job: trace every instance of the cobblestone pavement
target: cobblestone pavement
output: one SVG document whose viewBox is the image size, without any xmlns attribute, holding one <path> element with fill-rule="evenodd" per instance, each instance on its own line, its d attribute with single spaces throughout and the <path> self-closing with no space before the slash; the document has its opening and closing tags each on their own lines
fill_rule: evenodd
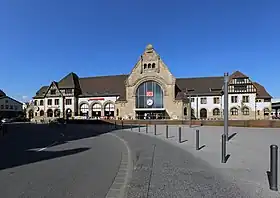
<svg viewBox="0 0 280 198">
<path fill-rule="evenodd" d="M 246 189 L 240 189 L 237 184 L 220 174 L 218 169 L 213 168 L 205 162 L 197 158 L 180 148 L 156 138 L 150 137 L 140 133 L 136 133 L 128 131 L 117 131 L 116 134 L 127 142 L 130 147 L 133 161 L 133 174 L 128 189 L 128 197 L 131 198 L 159 198 L 163 197 L 170 198 L 174 197 L 178 198 L 195 197 L 199 198 L 204 197 L 224 197 L 228 198 L 257 197 L 254 193 L 246 191 Z"/>
</svg>

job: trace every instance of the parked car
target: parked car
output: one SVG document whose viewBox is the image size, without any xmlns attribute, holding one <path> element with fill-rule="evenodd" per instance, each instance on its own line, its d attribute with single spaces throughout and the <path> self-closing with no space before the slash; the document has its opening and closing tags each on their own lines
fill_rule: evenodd
<svg viewBox="0 0 280 198">
<path fill-rule="evenodd" d="M 0 121 L 3 123 L 10 123 L 11 121 L 11 119 L 5 118 L 4 118 Z"/>
</svg>

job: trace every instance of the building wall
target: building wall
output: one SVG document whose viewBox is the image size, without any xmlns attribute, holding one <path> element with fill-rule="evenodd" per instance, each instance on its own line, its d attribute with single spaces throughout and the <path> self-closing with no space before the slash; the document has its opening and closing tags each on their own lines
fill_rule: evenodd
<svg viewBox="0 0 280 198">
<path fill-rule="evenodd" d="M 16 101 L 8 97 L 4 97 L 0 98 L 0 111 L 9 111 L 22 112 L 23 108 L 23 107 L 22 103 Z"/>
</svg>

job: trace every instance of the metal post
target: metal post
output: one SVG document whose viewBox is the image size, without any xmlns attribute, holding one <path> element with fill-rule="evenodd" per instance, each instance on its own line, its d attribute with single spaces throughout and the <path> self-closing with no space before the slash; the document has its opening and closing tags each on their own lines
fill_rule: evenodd
<svg viewBox="0 0 280 198">
<path fill-rule="evenodd" d="M 154 135 L 158 134 L 156 132 L 156 123 L 154 126 Z"/>
<path fill-rule="evenodd" d="M 274 191 L 278 191 L 278 169 L 277 171 L 278 163 L 278 146 L 276 145 L 271 145 L 270 148 L 270 189 Z"/>
<path fill-rule="evenodd" d="M 226 136 L 224 133 L 222 136 L 222 157 L 221 161 L 222 163 L 226 163 Z"/>
<path fill-rule="evenodd" d="M 138 131 L 141 132 L 141 125 L 139 123 L 138 127 Z"/>
<path fill-rule="evenodd" d="M 189 126 L 191 129 L 192 122 L 191 124 L 192 118 L 191 105 L 191 95 L 189 95 L 189 109 L 188 107 L 189 111 Z"/>
<path fill-rule="evenodd" d="M 196 130 L 196 150 L 199 150 L 199 130 Z"/>
<path fill-rule="evenodd" d="M 228 84 L 229 78 L 228 73 L 225 73 L 224 76 L 224 134 L 226 135 L 226 139 L 228 142 Z"/>
<path fill-rule="evenodd" d="M 168 133 L 168 125 L 166 125 L 166 136 L 167 140 L 169 136 Z"/>
<path fill-rule="evenodd" d="M 117 125 L 115 120 L 114 126 L 115 124 L 115 129 L 117 129 Z"/>
<path fill-rule="evenodd" d="M 123 120 L 121 123 L 122 127 L 123 130 Z"/>
<path fill-rule="evenodd" d="M 132 124 L 130 125 L 131 127 L 131 132 L 132 130 Z"/>
<path fill-rule="evenodd" d="M 179 127 L 179 143 L 181 143 L 181 127 Z"/>
<path fill-rule="evenodd" d="M 148 133 L 148 124 L 146 124 L 146 133 Z"/>
</svg>

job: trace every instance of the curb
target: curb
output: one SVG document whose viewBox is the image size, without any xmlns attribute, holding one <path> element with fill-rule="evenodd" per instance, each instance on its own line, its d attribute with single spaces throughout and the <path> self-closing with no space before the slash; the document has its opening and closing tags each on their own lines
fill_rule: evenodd
<svg viewBox="0 0 280 198">
<path fill-rule="evenodd" d="M 123 142 L 126 148 L 126 152 L 122 153 L 121 158 L 121 162 L 119 168 L 119 170 L 115 177 L 114 181 L 111 186 L 106 196 L 106 198 L 123 198 L 127 197 L 127 191 L 128 183 L 132 175 L 132 167 L 131 152 L 127 142 L 125 140 L 114 134 L 107 134 L 115 137 L 118 139 Z"/>
</svg>

